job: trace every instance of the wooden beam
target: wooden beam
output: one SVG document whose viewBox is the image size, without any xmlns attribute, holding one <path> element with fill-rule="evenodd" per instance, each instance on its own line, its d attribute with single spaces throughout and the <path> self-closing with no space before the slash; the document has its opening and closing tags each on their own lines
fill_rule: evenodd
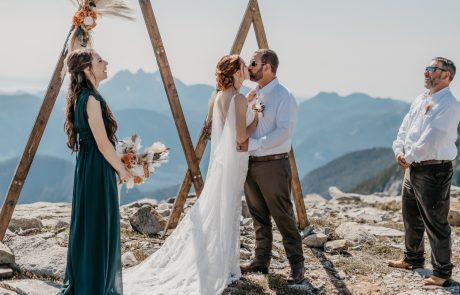
<svg viewBox="0 0 460 295">
<path fill-rule="evenodd" d="M 51 79 L 45 94 L 45 96 L 39 111 L 34 124 L 14 175 L 10 184 L 1 209 L 0 216 L 0 240 L 3 240 L 5 234 L 21 192 L 37 150 L 52 110 L 54 106 L 65 76 L 63 72 L 64 62 L 68 52 L 67 44 L 73 29 L 72 26 L 66 39 Z"/>
<path fill-rule="evenodd" d="M 182 146 L 190 172 L 190 176 L 198 196 L 200 195 L 203 187 L 203 179 L 199 167 L 199 163 L 195 154 L 190 136 L 173 78 L 164 47 L 152 7 L 150 0 L 139 0 L 142 12 L 156 58 L 159 69 L 170 106 L 179 135 Z"/>
<path fill-rule="evenodd" d="M 289 155 L 292 177 L 291 183 L 294 202 L 297 215 L 297 224 L 299 229 L 302 230 L 309 225 L 309 221 L 307 215 L 302 191 L 299 177 L 296 163 L 293 149 L 291 148 Z"/>
<path fill-rule="evenodd" d="M 250 28 L 252 21 L 252 4 L 253 0 L 249 1 L 249 2 L 244 15 L 237 34 L 234 40 L 233 45 L 230 52 L 232 54 L 240 54 Z"/>
<path fill-rule="evenodd" d="M 252 16 L 252 20 L 255 33 L 259 49 L 267 49 L 269 48 L 268 43 L 263 24 L 260 11 L 257 0 L 250 0 L 249 6 L 250 5 L 251 6 Z"/>
</svg>

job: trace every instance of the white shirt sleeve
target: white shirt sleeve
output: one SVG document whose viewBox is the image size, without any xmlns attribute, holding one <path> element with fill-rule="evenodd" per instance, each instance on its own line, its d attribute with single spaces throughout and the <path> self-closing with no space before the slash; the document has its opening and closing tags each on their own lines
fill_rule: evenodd
<svg viewBox="0 0 460 295">
<path fill-rule="evenodd" d="M 297 115 L 298 107 L 296 102 L 293 96 L 289 94 L 289 97 L 287 97 L 281 101 L 277 111 L 276 118 L 276 128 L 270 133 L 258 139 L 249 138 L 249 142 L 248 151 L 253 151 L 261 149 L 270 149 L 280 145 L 290 138 L 292 134 L 292 131 L 296 123 L 297 119 Z"/>
<path fill-rule="evenodd" d="M 395 155 L 396 156 L 401 153 L 404 153 L 404 146 L 405 140 L 410 123 L 411 119 L 410 114 L 411 112 L 409 111 L 404 118 L 402 123 L 399 129 L 396 139 L 393 143 L 392 147 Z"/>
<path fill-rule="evenodd" d="M 440 105 L 440 109 L 435 113 L 420 137 L 419 140 L 412 145 L 409 150 L 405 151 L 405 158 L 407 163 L 419 162 L 425 159 L 435 159 L 436 155 L 435 153 L 439 150 L 438 146 L 445 136 L 448 136 L 448 131 L 450 127 L 458 121 L 458 109 L 450 104 Z"/>
</svg>

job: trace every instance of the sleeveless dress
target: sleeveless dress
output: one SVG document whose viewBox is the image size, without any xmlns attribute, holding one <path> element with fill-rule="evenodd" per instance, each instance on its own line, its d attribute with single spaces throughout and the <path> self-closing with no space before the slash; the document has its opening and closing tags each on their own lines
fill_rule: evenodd
<svg viewBox="0 0 460 295">
<path fill-rule="evenodd" d="M 83 89 L 79 95 L 76 103 L 74 124 L 79 138 L 79 149 L 76 162 L 71 218 L 66 270 L 64 282 L 59 294 L 85 295 L 94 294 L 103 295 L 122 294 L 120 223 L 119 204 L 115 171 L 102 155 L 98 148 L 88 123 L 88 118 L 86 109 L 88 98 L 91 94 L 101 103 L 102 113 L 105 125 L 107 122 L 107 105 L 103 98 L 87 89 Z"/>
<path fill-rule="evenodd" d="M 218 94 L 213 109 L 211 141 L 211 158 L 204 187 L 200 197 L 161 248 L 141 263 L 129 269 L 124 272 L 124 286 L 125 294 L 142 295 L 154 295 L 158 294 L 173 295 L 212 295 L 221 294 L 230 283 L 240 278 L 241 274 L 239 265 L 240 257 L 240 238 L 241 199 L 248 166 L 248 152 L 236 152 L 236 119 L 234 98 L 231 99 L 226 118 L 223 118 L 218 109 L 218 100 L 223 97 Z M 250 123 L 253 119 L 253 112 L 249 111 L 246 120 Z"/>
</svg>

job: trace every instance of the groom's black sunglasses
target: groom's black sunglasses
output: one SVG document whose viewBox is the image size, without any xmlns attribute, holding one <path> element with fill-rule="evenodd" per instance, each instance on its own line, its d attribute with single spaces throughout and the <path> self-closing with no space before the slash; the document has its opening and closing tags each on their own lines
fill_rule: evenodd
<svg viewBox="0 0 460 295">
<path fill-rule="evenodd" d="M 258 65 L 259 64 L 264 65 L 268 63 L 258 63 L 254 60 L 252 60 L 249 62 L 249 66 L 252 67 L 254 67 Z"/>
<path fill-rule="evenodd" d="M 448 70 L 435 66 L 428 66 L 425 68 L 425 72 L 427 72 L 432 73 L 436 71 L 437 70 L 446 71 Z"/>
</svg>

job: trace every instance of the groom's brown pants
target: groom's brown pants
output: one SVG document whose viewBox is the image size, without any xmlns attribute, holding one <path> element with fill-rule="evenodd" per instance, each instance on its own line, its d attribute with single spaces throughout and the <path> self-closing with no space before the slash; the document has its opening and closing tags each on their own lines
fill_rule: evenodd
<svg viewBox="0 0 460 295">
<path fill-rule="evenodd" d="M 296 224 L 293 207 L 290 197 L 291 185 L 291 171 L 289 159 L 280 159 L 276 160 L 257 162 L 249 161 L 249 168 L 244 189 L 248 207 L 253 220 L 256 238 L 255 263 L 261 266 L 269 266 L 271 255 L 273 238 L 271 216 L 272 216 L 283 238 L 283 244 L 290 264 L 294 265 L 304 261 L 302 246 L 302 241 L 298 230 Z"/>
</svg>

